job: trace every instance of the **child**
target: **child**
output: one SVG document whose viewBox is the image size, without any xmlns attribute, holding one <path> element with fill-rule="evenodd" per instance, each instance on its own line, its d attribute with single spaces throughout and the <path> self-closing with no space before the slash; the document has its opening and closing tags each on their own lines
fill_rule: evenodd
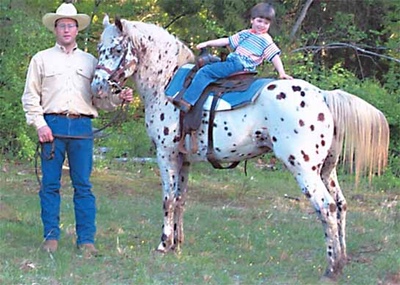
<svg viewBox="0 0 400 285">
<path fill-rule="evenodd" d="M 226 61 L 205 65 L 198 71 L 190 85 L 183 95 L 181 100 L 174 98 L 169 99 L 172 103 L 184 112 L 188 112 L 200 97 L 207 85 L 221 78 L 224 78 L 234 73 L 242 71 L 255 71 L 256 67 L 266 60 L 271 61 L 279 75 L 279 79 L 294 79 L 285 73 L 282 62 L 279 55 L 281 51 L 274 43 L 268 31 L 275 15 L 275 11 L 271 4 L 263 3 L 259 3 L 252 8 L 251 13 L 251 29 L 243 30 L 229 37 L 216 39 L 200 43 L 195 47 L 198 49 L 209 47 L 219 47 L 228 45 L 235 51 L 228 55 Z"/>
</svg>

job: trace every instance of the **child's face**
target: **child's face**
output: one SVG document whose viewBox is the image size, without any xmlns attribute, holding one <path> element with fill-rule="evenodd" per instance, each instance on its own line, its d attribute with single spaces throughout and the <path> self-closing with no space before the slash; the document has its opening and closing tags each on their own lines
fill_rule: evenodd
<svg viewBox="0 0 400 285">
<path fill-rule="evenodd" d="M 264 18 L 261 18 L 257 17 L 253 19 L 251 19 L 251 21 L 252 29 L 257 33 L 267 33 L 269 29 L 271 22 L 271 21 Z"/>
</svg>

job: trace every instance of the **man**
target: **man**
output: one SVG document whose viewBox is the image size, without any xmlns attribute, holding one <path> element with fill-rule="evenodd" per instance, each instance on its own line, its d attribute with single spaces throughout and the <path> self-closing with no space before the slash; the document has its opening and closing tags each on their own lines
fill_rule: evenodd
<svg viewBox="0 0 400 285">
<path fill-rule="evenodd" d="M 46 13 L 42 19 L 44 25 L 56 35 L 56 43 L 54 47 L 38 52 L 31 60 L 28 71 L 25 88 L 22 98 L 23 108 L 26 114 L 27 124 L 35 126 L 41 145 L 41 157 L 42 179 L 40 191 L 41 216 L 44 229 L 44 237 L 43 250 L 50 252 L 56 252 L 60 235 L 60 194 L 62 167 L 67 153 L 70 170 L 70 176 L 74 190 L 73 198 L 76 224 L 77 246 L 87 254 L 96 256 L 98 252 L 94 245 L 96 227 L 95 222 L 96 212 L 95 197 L 92 192 L 90 178 L 93 160 L 93 139 L 91 119 L 99 115 L 93 103 L 90 84 L 97 62 L 95 57 L 77 48 L 76 38 L 79 32 L 90 25 L 90 17 L 85 14 L 78 14 L 73 4 L 62 3 L 55 13 Z M 132 101 L 132 89 L 126 89 L 118 95 L 114 94 L 113 100 L 121 103 L 123 99 L 128 102 Z"/>
</svg>

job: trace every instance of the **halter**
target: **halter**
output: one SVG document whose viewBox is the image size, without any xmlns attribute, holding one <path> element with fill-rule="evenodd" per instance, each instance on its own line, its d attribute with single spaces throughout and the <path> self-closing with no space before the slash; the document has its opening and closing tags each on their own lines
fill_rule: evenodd
<svg viewBox="0 0 400 285">
<path fill-rule="evenodd" d="M 137 63 L 137 59 L 131 61 L 125 65 L 124 64 L 125 61 L 129 51 L 135 56 L 136 50 L 135 48 L 129 39 L 127 35 L 123 36 L 122 43 L 128 42 L 127 43 L 127 45 L 124 53 L 120 60 L 120 61 L 117 67 L 114 71 L 108 68 L 103 65 L 97 64 L 96 69 L 104 70 L 109 76 L 107 81 L 111 88 L 116 89 L 115 93 L 118 93 L 122 91 L 124 85 L 127 80 L 127 77 L 123 77 L 121 81 L 121 75 L 134 64 Z"/>
</svg>

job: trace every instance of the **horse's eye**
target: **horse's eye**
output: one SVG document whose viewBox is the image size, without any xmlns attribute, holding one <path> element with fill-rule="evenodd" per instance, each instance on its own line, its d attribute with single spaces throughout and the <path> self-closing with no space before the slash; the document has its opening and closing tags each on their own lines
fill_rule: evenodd
<svg viewBox="0 0 400 285">
<path fill-rule="evenodd" d="M 118 46 L 115 48 L 115 53 L 120 54 L 122 51 L 123 50 L 122 47 Z"/>
</svg>

